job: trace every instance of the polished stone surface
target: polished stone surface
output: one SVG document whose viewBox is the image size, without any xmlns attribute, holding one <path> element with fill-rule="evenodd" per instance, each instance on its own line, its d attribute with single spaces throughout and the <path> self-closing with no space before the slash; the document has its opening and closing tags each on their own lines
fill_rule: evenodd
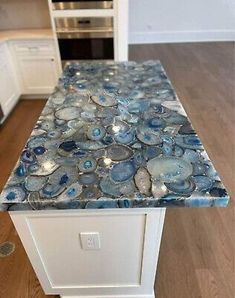
<svg viewBox="0 0 235 298">
<path fill-rule="evenodd" d="M 67 65 L 55 91 L 50 97 L 23 151 L 17 164 L 0 197 L 0 210 L 86 209 L 93 208 L 126 208 L 149 207 L 196 207 L 227 206 L 229 198 L 217 174 L 173 89 L 159 61 L 148 61 L 141 64 L 132 62 L 124 63 L 84 63 Z"/>
</svg>

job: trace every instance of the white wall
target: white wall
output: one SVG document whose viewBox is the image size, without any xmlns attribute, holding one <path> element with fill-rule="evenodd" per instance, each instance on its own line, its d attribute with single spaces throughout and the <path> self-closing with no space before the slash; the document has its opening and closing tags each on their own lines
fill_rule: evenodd
<svg viewBox="0 0 235 298">
<path fill-rule="evenodd" d="M 129 0 L 130 4 L 129 13 L 129 43 L 146 43 L 169 42 L 196 41 L 235 40 L 235 0 Z"/>
<path fill-rule="evenodd" d="M 51 26 L 50 21 L 48 6 L 47 0 L 0 0 L 0 30 L 23 29 L 30 29 L 47 28 Z"/>
</svg>

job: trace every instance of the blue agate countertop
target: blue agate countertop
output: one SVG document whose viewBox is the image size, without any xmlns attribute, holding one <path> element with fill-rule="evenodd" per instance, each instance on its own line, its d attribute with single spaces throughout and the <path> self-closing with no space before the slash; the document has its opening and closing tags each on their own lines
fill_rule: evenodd
<svg viewBox="0 0 235 298">
<path fill-rule="evenodd" d="M 129 62 L 125 63 L 76 63 L 67 65 L 54 92 L 50 97 L 0 197 L 0 210 L 19 210 L 72 209 L 107 208 L 170 207 L 196 207 L 227 206 L 229 198 L 213 165 L 209 159 L 178 98 L 159 61 L 149 61 L 142 63 Z"/>
</svg>

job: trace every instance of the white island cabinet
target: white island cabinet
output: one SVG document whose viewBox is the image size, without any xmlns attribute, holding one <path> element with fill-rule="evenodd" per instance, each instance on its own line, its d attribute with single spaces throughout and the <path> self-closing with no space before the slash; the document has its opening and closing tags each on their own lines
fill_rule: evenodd
<svg viewBox="0 0 235 298">
<path fill-rule="evenodd" d="M 17 73 L 23 95 L 45 95 L 50 94 L 53 90 L 57 82 L 59 75 L 59 67 L 56 56 L 53 40 L 18 40 L 10 42 L 10 45 L 13 56 L 15 62 Z"/>
<path fill-rule="evenodd" d="M 40 282 L 46 294 L 59 294 L 61 298 L 155 298 L 154 291 L 154 283 L 165 213 L 165 208 L 151 209 L 145 208 L 141 209 L 120 209 L 88 210 L 53 210 L 32 212 L 26 211 L 10 212 L 11 217 Z M 88 236 L 83 239 L 83 235 Z"/>
<path fill-rule="evenodd" d="M 3 43 L 0 43 L 0 103 L 1 109 L 3 116 L 0 122 L 3 122 L 4 120 L 10 112 L 17 102 L 20 96 L 20 90 L 16 79 L 14 70 L 9 54 L 7 46 Z"/>
</svg>

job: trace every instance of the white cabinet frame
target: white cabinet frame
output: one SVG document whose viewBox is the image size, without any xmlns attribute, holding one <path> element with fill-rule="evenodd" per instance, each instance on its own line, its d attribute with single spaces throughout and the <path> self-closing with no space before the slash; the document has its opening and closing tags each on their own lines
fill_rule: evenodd
<svg viewBox="0 0 235 298">
<path fill-rule="evenodd" d="M 103 298 L 154 298 L 154 284 L 160 246 L 165 214 L 165 208 L 160 208 L 150 209 L 145 208 L 141 209 L 79 210 L 69 210 L 25 211 L 10 212 L 10 215 L 33 267 L 46 294 L 58 294 L 64 298 L 74 297 L 81 298 L 92 298 L 96 297 Z M 73 218 L 79 219 L 92 217 L 96 219 L 102 217 L 103 222 L 109 216 L 120 216 L 124 221 L 136 216 L 143 218 L 143 222 L 142 227 L 135 231 L 135 226 L 130 227 L 132 233 L 139 233 L 140 230 L 143 230 L 143 239 L 141 243 L 137 245 L 141 248 L 142 253 L 139 261 L 141 265 L 141 272 L 138 284 L 122 284 L 115 283 L 115 285 L 109 284 L 106 286 L 93 284 L 82 286 L 78 281 L 78 285 L 53 285 L 48 271 L 47 262 L 43 255 L 43 251 L 39 248 L 43 246 L 38 239 L 42 239 L 42 232 L 39 232 L 33 228 L 35 220 L 40 231 L 40 225 L 43 225 L 43 221 L 51 220 L 55 222 L 59 220 L 64 222 L 64 228 L 60 230 L 62 236 L 65 231 L 70 235 L 68 222 Z M 112 235 L 112 227 L 108 220 L 106 230 L 114 246 L 118 240 L 117 235 Z M 135 252 L 135 247 L 132 246 L 131 239 L 122 239 L 122 235 L 120 232 L 119 241 L 125 241 L 127 250 Z M 44 240 L 54 236 L 49 231 L 45 230 Z M 81 268 L 86 267 L 86 261 L 82 261 Z M 127 258 L 126 268 L 131 271 Z M 60 258 L 51 261 L 54 262 L 60 262 Z M 71 261 L 77 256 L 71 255 Z M 90 221 L 88 219 L 88 231 Z M 65 273 L 61 271 L 62 277 Z"/>
</svg>

